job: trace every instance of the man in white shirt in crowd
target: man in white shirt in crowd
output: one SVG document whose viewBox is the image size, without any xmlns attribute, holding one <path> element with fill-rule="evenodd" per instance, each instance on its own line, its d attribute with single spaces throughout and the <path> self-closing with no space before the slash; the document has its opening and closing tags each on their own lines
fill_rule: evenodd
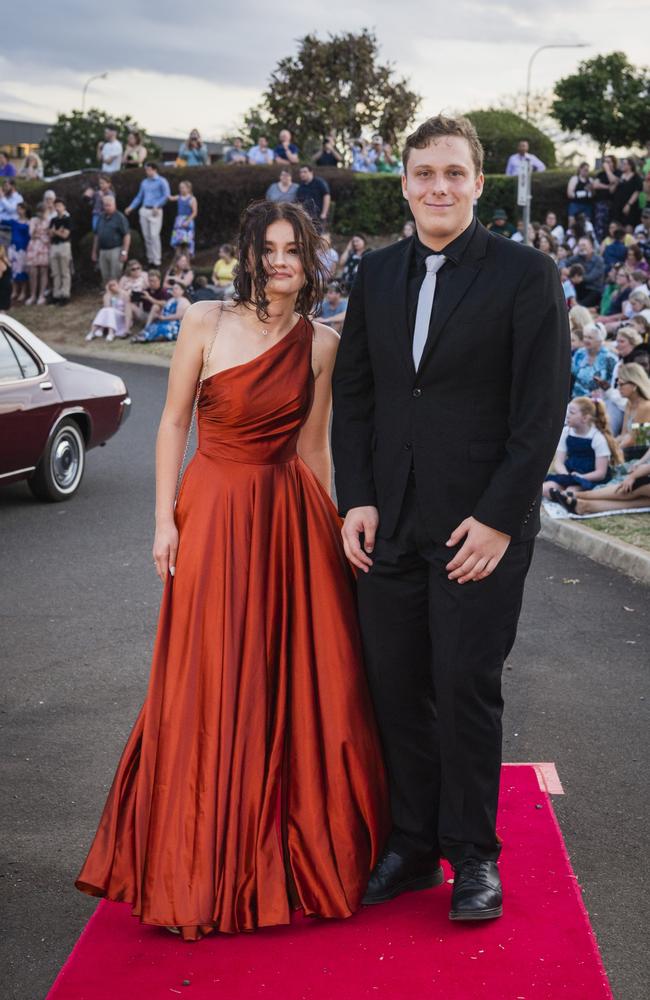
<svg viewBox="0 0 650 1000">
<path fill-rule="evenodd" d="M 16 181 L 11 177 L 6 177 L 2 185 L 2 193 L 0 197 L 0 222 L 8 223 L 12 220 L 17 221 L 18 217 L 17 206 L 24 201 L 23 197 L 16 189 Z"/>
<path fill-rule="evenodd" d="M 117 139 L 117 128 L 113 125 L 108 125 L 105 130 L 105 140 L 98 143 L 97 152 L 97 156 L 101 166 L 101 170 L 105 173 L 112 173 L 120 170 L 121 166 L 123 151 L 122 143 Z"/>
<path fill-rule="evenodd" d="M 274 155 L 273 151 L 268 145 L 268 141 L 266 137 L 260 136 L 257 144 L 251 147 L 248 152 L 248 163 L 258 165 L 269 165 L 274 163 Z"/>
<path fill-rule="evenodd" d="M 508 160 L 505 172 L 507 176 L 516 176 L 519 172 L 520 167 L 522 162 L 526 161 L 530 162 L 533 172 L 543 172 L 546 168 L 544 163 L 536 156 L 529 152 L 529 141 L 521 139 L 518 144 L 517 152 L 511 155 Z"/>
</svg>

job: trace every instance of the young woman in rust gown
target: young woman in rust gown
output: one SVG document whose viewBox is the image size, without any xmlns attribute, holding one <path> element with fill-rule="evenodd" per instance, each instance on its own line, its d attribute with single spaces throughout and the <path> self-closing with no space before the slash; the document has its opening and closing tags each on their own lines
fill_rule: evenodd
<svg viewBox="0 0 650 1000">
<path fill-rule="evenodd" d="M 308 320 L 323 293 L 319 236 L 304 212 L 292 203 L 250 205 L 242 220 L 235 304 L 197 302 L 184 317 L 170 373 L 168 395 L 158 434 L 155 561 L 164 589 L 147 697 L 123 753 L 91 849 L 75 885 L 84 892 L 130 903 L 142 922 L 177 929 L 189 941 L 213 930 L 236 932 L 289 922 L 292 908 L 323 917 L 348 917 L 358 906 L 389 829 L 382 759 L 362 666 L 351 575 L 340 541 L 339 521 L 330 497 L 329 415 L 331 374 L 339 338 L 329 327 Z M 198 448 L 184 474 L 175 509 L 175 491 L 194 399 L 198 400 Z"/>
</svg>

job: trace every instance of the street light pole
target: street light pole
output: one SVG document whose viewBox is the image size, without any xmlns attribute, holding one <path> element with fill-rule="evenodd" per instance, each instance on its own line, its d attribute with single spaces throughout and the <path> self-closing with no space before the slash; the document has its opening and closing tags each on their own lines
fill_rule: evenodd
<svg viewBox="0 0 650 1000">
<path fill-rule="evenodd" d="M 81 106 L 82 115 L 85 111 L 85 104 L 87 91 L 89 84 L 95 80 L 100 79 L 106 79 L 109 73 L 105 72 L 101 74 L 94 75 L 87 79 L 84 85 L 82 93 L 82 108 Z"/>
<path fill-rule="evenodd" d="M 527 122 L 529 119 L 529 107 L 530 101 L 531 79 L 532 65 L 537 55 L 542 51 L 547 49 L 566 48 L 578 48 L 589 47 L 591 43 L 557 43 L 555 44 L 546 44 L 539 47 L 532 53 L 528 63 L 526 94 L 526 108 L 525 115 Z"/>
</svg>

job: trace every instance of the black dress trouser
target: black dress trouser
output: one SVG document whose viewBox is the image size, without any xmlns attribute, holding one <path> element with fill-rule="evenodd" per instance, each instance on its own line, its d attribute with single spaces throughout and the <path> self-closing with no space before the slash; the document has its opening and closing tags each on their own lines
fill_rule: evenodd
<svg viewBox="0 0 650 1000">
<path fill-rule="evenodd" d="M 389 846 L 405 855 L 440 853 L 455 864 L 468 857 L 496 860 L 501 849 L 495 832 L 501 760 L 502 712 L 501 680 L 503 665 L 514 643 L 527 572 L 533 555 L 534 540 L 511 543 L 495 571 L 483 581 L 461 584 L 448 580 L 445 566 L 458 550 L 433 541 L 423 522 L 418 506 L 416 484 L 412 473 L 395 533 L 389 538 L 382 537 L 380 524 L 370 572 L 358 576 L 358 602 L 366 665 L 388 770 L 393 826 Z"/>
</svg>

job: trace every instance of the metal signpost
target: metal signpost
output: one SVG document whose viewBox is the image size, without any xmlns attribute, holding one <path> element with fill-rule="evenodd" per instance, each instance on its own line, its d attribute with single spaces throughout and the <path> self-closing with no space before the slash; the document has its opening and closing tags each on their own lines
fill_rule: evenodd
<svg viewBox="0 0 650 1000">
<path fill-rule="evenodd" d="M 527 158 L 521 161 L 518 172 L 517 206 L 523 207 L 523 218 L 524 226 L 523 241 L 526 246 L 529 242 L 529 232 L 531 209 L 531 183 L 532 169 L 530 161 Z"/>
</svg>

